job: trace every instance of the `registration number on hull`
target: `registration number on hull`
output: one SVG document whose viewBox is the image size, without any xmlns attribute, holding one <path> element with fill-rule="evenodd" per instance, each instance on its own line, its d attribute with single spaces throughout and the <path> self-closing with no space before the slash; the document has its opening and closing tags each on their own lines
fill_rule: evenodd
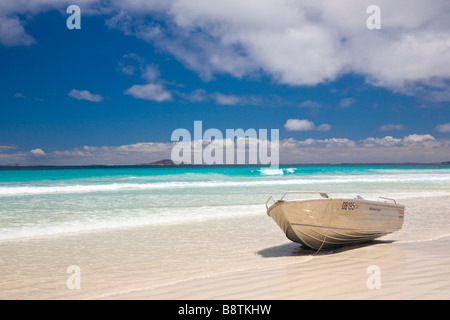
<svg viewBox="0 0 450 320">
<path fill-rule="evenodd" d="M 344 201 L 342 204 L 342 210 L 354 210 L 359 206 L 354 203 L 356 202 L 350 202 Z"/>
</svg>

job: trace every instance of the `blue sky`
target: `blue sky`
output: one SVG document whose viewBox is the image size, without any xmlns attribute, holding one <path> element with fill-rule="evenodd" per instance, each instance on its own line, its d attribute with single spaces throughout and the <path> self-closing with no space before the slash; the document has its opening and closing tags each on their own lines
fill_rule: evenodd
<svg viewBox="0 0 450 320">
<path fill-rule="evenodd" d="M 370 31 L 366 26 L 368 2 L 345 0 L 338 5 L 330 1 L 214 1 L 164 1 L 59 1 L 44 0 L 31 2 L 1 1 L 0 14 L 0 164 L 16 163 L 37 164 L 135 164 L 167 158 L 171 148 L 170 134 L 177 128 L 192 130 L 194 120 L 202 120 L 204 128 L 280 129 L 280 159 L 285 163 L 450 161 L 450 40 L 447 1 L 436 1 L 434 7 L 425 6 L 425 1 L 397 2 L 380 1 L 382 28 Z M 81 9 L 81 30 L 69 30 L 66 26 L 68 4 L 77 4 Z"/>
</svg>

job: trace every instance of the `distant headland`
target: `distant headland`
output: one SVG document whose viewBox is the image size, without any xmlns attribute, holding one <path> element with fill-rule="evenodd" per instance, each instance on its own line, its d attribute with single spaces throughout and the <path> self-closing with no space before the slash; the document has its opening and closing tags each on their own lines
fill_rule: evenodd
<svg viewBox="0 0 450 320">
<path fill-rule="evenodd" d="M 71 169 L 108 168 L 146 168 L 169 167 L 256 167 L 268 167 L 268 165 L 249 164 L 217 165 L 195 165 L 188 163 L 181 163 L 179 164 L 175 163 L 170 159 L 163 159 L 157 161 L 132 165 L 108 165 L 104 164 L 84 165 L 30 165 L 19 163 L 15 163 L 3 165 L 0 165 L 0 170 L 11 170 L 46 169 Z M 425 163 L 415 163 L 411 162 L 393 163 L 292 163 L 280 164 L 279 167 L 286 167 L 290 166 L 294 167 L 309 166 L 402 166 L 425 165 L 450 165 L 450 161 L 443 161 L 445 162 Z"/>
</svg>

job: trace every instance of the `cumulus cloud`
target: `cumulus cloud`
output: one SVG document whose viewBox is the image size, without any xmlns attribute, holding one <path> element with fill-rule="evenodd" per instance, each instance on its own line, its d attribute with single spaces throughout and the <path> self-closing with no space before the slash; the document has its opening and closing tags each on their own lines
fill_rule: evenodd
<svg viewBox="0 0 450 320">
<path fill-rule="evenodd" d="M 147 64 L 145 60 L 139 55 L 134 53 L 129 53 L 124 55 L 121 61 L 119 61 L 119 68 L 124 74 L 132 76 L 132 75 L 139 74 L 141 78 L 147 81 L 147 82 L 151 82 L 160 81 L 160 75 L 159 66 L 155 64 Z"/>
<path fill-rule="evenodd" d="M 367 147 L 380 146 L 394 146 L 401 147 L 418 145 L 430 147 L 438 147 L 440 144 L 434 137 L 429 134 L 420 135 L 416 134 L 411 134 L 401 139 L 399 138 L 393 138 L 392 136 L 388 136 L 381 138 L 367 138 L 362 141 L 363 145 Z"/>
<path fill-rule="evenodd" d="M 434 137 L 429 134 L 420 135 L 418 134 L 412 134 L 403 138 L 403 142 L 408 143 L 424 143 L 435 142 L 436 140 Z M 430 144 L 427 145 L 434 145 L 434 143 Z"/>
<path fill-rule="evenodd" d="M 122 164 L 127 165 L 131 165 L 150 162 L 160 160 L 166 158 L 170 158 L 170 153 L 175 143 L 143 142 L 117 146 L 86 146 L 74 148 L 70 150 L 61 150 L 53 151 L 40 158 L 41 163 L 62 165 L 83 165 L 102 164 L 117 165 Z"/>
<path fill-rule="evenodd" d="M 175 0 L 167 3 L 164 8 L 149 5 L 146 10 L 149 14 L 161 9 L 170 25 L 165 28 L 161 24 L 149 23 L 143 20 L 132 23 L 123 23 L 123 18 L 116 19 L 116 26 L 125 32 L 143 39 L 171 53 L 189 68 L 197 72 L 204 80 L 212 79 L 214 74 L 226 73 L 236 77 L 241 77 L 261 72 L 267 74 L 280 83 L 292 85 L 314 85 L 333 80 L 348 72 L 362 75 L 372 84 L 411 94 L 418 88 L 427 88 L 430 94 L 435 91 L 440 92 L 439 99 L 448 99 L 446 91 L 439 86 L 443 79 L 450 78 L 450 71 L 446 67 L 450 62 L 450 57 L 447 53 L 450 48 L 449 23 L 445 13 L 450 9 L 449 1 L 443 0 L 435 1 L 432 7 L 424 5 L 423 1 L 393 1 L 381 0 L 377 3 L 382 9 L 382 30 L 370 30 L 366 29 L 367 9 L 371 1 L 347 0 L 334 3 L 330 1 L 244 1 L 231 0 L 223 1 L 199 1 Z M 124 10 L 131 1 L 121 5 Z"/>
<path fill-rule="evenodd" d="M 0 45 L 9 46 L 26 46 L 34 44 L 37 42 L 26 30 L 26 25 L 28 21 L 32 19 L 35 15 L 52 10 L 56 10 L 66 14 L 65 9 L 74 2 L 70 0 L 37 0 L 29 1 L 3 0 L 0 3 Z M 101 14 L 107 11 L 107 7 L 101 4 L 101 0 L 77 0 L 76 4 L 82 8 L 83 14 Z"/>
<path fill-rule="evenodd" d="M 314 130 L 323 131 L 328 131 L 331 129 L 331 125 L 327 124 L 322 124 L 318 126 L 315 125 L 312 121 L 305 119 L 288 119 L 284 125 L 284 128 L 288 131 L 310 131 Z"/>
<path fill-rule="evenodd" d="M 319 131 L 327 131 L 331 130 L 331 125 L 327 124 L 323 124 L 319 125 L 316 129 Z"/>
<path fill-rule="evenodd" d="M 267 75 L 278 83 L 297 86 L 314 85 L 332 81 L 346 74 L 356 74 L 365 77 L 366 81 L 376 86 L 382 86 L 397 92 L 420 96 L 433 101 L 450 101 L 449 69 L 450 61 L 450 21 L 447 14 L 450 10 L 450 2 L 446 0 L 434 0 L 432 6 L 421 0 L 378 0 L 377 5 L 381 8 L 382 30 L 370 30 L 366 27 L 367 7 L 373 3 L 369 0 L 347 0 L 337 1 L 315 0 L 294 1 L 288 0 L 217 0 L 213 3 L 208 0 L 191 1 L 187 0 L 148 1 L 140 0 L 79 0 L 85 14 L 104 16 L 109 27 L 121 30 L 126 35 L 140 38 L 169 53 L 206 81 L 212 80 L 218 74 L 227 74 L 238 78 L 257 75 Z M 0 4 L 0 44 L 8 46 L 33 44 L 35 40 L 24 30 L 25 20 L 36 14 L 50 10 L 61 10 L 61 1 L 49 0 L 27 1 L 3 0 Z"/>
<path fill-rule="evenodd" d="M 357 141 L 343 138 L 295 140 L 293 138 L 280 141 L 280 161 L 284 163 L 385 163 L 408 162 L 435 162 L 448 161 L 448 154 L 450 154 L 450 140 L 437 140 L 432 136 L 428 134 L 422 135 L 413 134 L 402 138 L 395 138 L 391 136 L 387 136 L 382 138 L 375 138 L 371 137 Z"/>
<path fill-rule="evenodd" d="M 279 148 L 280 163 L 378 163 L 413 162 L 422 162 L 427 163 L 447 161 L 450 153 L 450 140 L 438 140 L 429 134 L 413 134 L 399 138 L 388 136 L 378 138 L 370 137 L 360 140 L 354 140 L 345 138 L 313 139 L 297 140 L 293 138 L 280 140 L 278 144 Z M 132 144 L 116 146 L 87 146 L 79 147 L 68 150 L 60 150 L 45 152 L 39 148 L 34 149 L 29 152 L 24 152 L 14 146 L 0 146 L 0 164 L 16 163 L 56 165 L 84 165 L 101 164 L 130 165 L 151 162 L 171 157 L 172 150 L 177 142 L 140 142 Z M 254 142 L 249 139 L 245 142 L 247 146 Z M 210 142 L 204 141 L 204 149 Z M 227 143 L 231 142 L 223 140 Z"/>
<path fill-rule="evenodd" d="M 67 95 L 78 100 L 85 100 L 93 102 L 99 102 L 103 101 L 103 97 L 101 95 L 92 93 L 87 90 L 80 90 L 72 89 Z"/>
<path fill-rule="evenodd" d="M 121 70 L 124 74 L 131 75 L 139 74 L 141 78 L 145 80 L 146 84 L 136 84 L 125 90 L 125 94 L 131 95 L 135 98 L 159 102 L 168 101 L 172 100 L 172 93 L 163 85 L 164 81 L 160 77 L 159 65 L 153 64 L 147 64 L 143 58 L 136 54 L 131 53 L 124 55 L 123 60 L 119 64 Z"/>
<path fill-rule="evenodd" d="M 379 131 L 399 131 L 405 129 L 405 125 L 401 124 L 385 124 L 387 125 L 383 125 L 378 128 Z"/>
<path fill-rule="evenodd" d="M 30 153 L 35 156 L 43 156 L 47 154 L 42 150 L 43 149 L 38 148 L 31 150 Z"/>
<path fill-rule="evenodd" d="M 202 89 L 197 89 L 195 90 L 189 94 L 185 95 L 183 95 L 184 98 L 191 102 L 203 102 L 207 100 L 208 99 L 207 95 L 206 90 Z"/>
<path fill-rule="evenodd" d="M 288 119 L 285 124 L 284 126 L 287 131 L 309 131 L 314 129 L 315 127 L 314 123 L 309 120 L 292 119 Z"/>
<path fill-rule="evenodd" d="M 320 104 L 317 102 L 310 100 L 306 100 L 299 104 L 299 107 L 304 108 L 316 108 L 320 107 Z"/>
<path fill-rule="evenodd" d="M 157 65 L 153 64 L 147 64 L 149 65 L 145 65 L 144 69 L 143 69 L 141 77 L 147 81 L 148 82 L 153 82 L 158 80 L 160 76 L 160 73 L 159 68 Z"/>
<path fill-rule="evenodd" d="M 449 133 L 450 131 L 450 123 L 444 123 L 446 124 L 441 124 L 436 126 L 436 130 L 441 133 Z"/>
<path fill-rule="evenodd" d="M 193 103 L 211 102 L 217 104 L 227 106 L 242 106 L 246 105 L 267 106 L 277 106 L 289 104 L 289 102 L 287 102 L 280 97 L 276 95 L 239 95 L 227 93 L 217 92 L 208 92 L 201 88 L 195 90 L 190 93 L 185 93 L 177 91 L 174 91 L 174 94 L 187 101 Z"/>
<path fill-rule="evenodd" d="M 219 92 L 215 92 L 209 93 L 205 90 L 200 88 L 193 91 L 189 94 L 183 93 L 176 90 L 169 90 L 166 85 L 168 82 L 162 79 L 158 64 L 147 64 L 142 57 L 134 53 L 124 54 L 123 58 L 119 63 L 119 68 L 122 73 L 132 76 L 139 75 L 141 79 L 145 80 L 146 84 L 135 84 L 124 92 L 136 98 L 160 102 L 172 100 L 174 95 L 176 95 L 187 101 L 195 103 L 208 101 L 212 101 L 217 104 L 224 105 L 234 105 L 257 104 L 262 103 L 261 99 L 255 96 L 246 96 L 242 95 L 226 94 Z"/>
<path fill-rule="evenodd" d="M 130 95 L 135 98 L 147 100 L 160 102 L 172 100 L 172 96 L 170 92 L 163 87 L 162 85 L 149 83 L 144 85 L 134 85 L 125 91 L 125 93 Z"/>
<path fill-rule="evenodd" d="M 366 10 L 371 1 L 346 0 L 335 3 L 327 1 L 304 1 L 300 2 L 284 1 L 215 1 L 214 6 L 207 1 L 192 1 L 178 0 L 167 3 L 164 9 L 171 24 L 171 28 L 164 28 L 158 25 L 141 22 L 120 24 L 121 18 L 116 21 L 122 30 L 152 43 L 170 52 L 188 67 L 196 71 L 205 79 L 211 79 L 215 73 L 226 73 L 239 77 L 262 71 L 281 83 L 293 85 L 312 85 L 332 80 L 348 72 L 354 72 L 365 76 L 369 82 L 407 93 L 411 93 L 418 83 L 436 89 L 438 84 L 435 80 L 449 77 L 449 72 L 444 67 L 450 58 L 445 53 L 450 46 L 447 32 L 449 25 L 444 13 L 450 5 L 444 0 L 439 1 L 431 9 L 418 1 L 379 1 L 383 14 L 383 32 L 370 31 L 364 26 L 367 18 Z M 159 10 L 154 6 L 148 12 Z M 440 100 L 447 96 L 441 94 Z"/>
<path fill-rule="evenodd" d="M 27 46 L 35 43 L 35 40 L 29 35 L 25 31 L 22 23 L 17 16 L 10 17 L 4 16 L 0 12 L 0 44 L 6 46 L 17 46 L 22 45 Z"/>
<path fill-rule="evenodd" d="M 342 107 L 346 108 L 351 106 L 352 105 L 356 103 L 356 100 L 353 98 L 344 98 L 340 100 L 339 106 Z"/>
<path fill-rule="evenodd" d="M 239 97 L 235 95 L 227 95 L 217 92 L 213 93 L 212 92 L 211 96 L 214 100 L 216 103 L 226 105 L 234 105 L 238 104 L 242 102 L 242 98 Z"/>
</svg>

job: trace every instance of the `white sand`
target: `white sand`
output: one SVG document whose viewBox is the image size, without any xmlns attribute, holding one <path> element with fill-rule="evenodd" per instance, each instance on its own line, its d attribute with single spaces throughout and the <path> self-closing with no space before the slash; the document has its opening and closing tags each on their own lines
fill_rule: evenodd
<svg viewBox="0 0 450 320">
<path fill-rule="evenodd" d="M 327 252 L 314 252 L 289 241 L 270 218 L 263 213 L 236 218 L 215 219 L 165 226 L 151 226 L 69 234 L 0 242 L 0 299 L 450 299 L 450 237 L 426 241 L 396 241 L 395 234 L 383 240 L 364 245 Z M 72 274 L 66 273 L 68 266 L 77 265 L 80 271 L 80 289 L 69 289 L 66 282 Z M 380 288 L 369 289 L 367 282 L 377 274 L 367 272 L 370 266 L 378 267 Z"/>
<path fill-rule="evenodd" d="M 116 299 L 450 299 L 450 258 L 441 256 L 442 250 L 447 250 L 450 240 L 445 240 L 417 246 L 411 244 L 403 245 L 377 244 L 335 253 L 317 256 L 307 259 L 300 257 L 299 262 L 283 264 L 279 266 L 256 268 L 192 279 L 149 289 L 136 291 L 110 297 Z M 371 266 L 379 267 L 379 289 L 375 285 L 374 278 L 375 274 Z"/>
</svg>

